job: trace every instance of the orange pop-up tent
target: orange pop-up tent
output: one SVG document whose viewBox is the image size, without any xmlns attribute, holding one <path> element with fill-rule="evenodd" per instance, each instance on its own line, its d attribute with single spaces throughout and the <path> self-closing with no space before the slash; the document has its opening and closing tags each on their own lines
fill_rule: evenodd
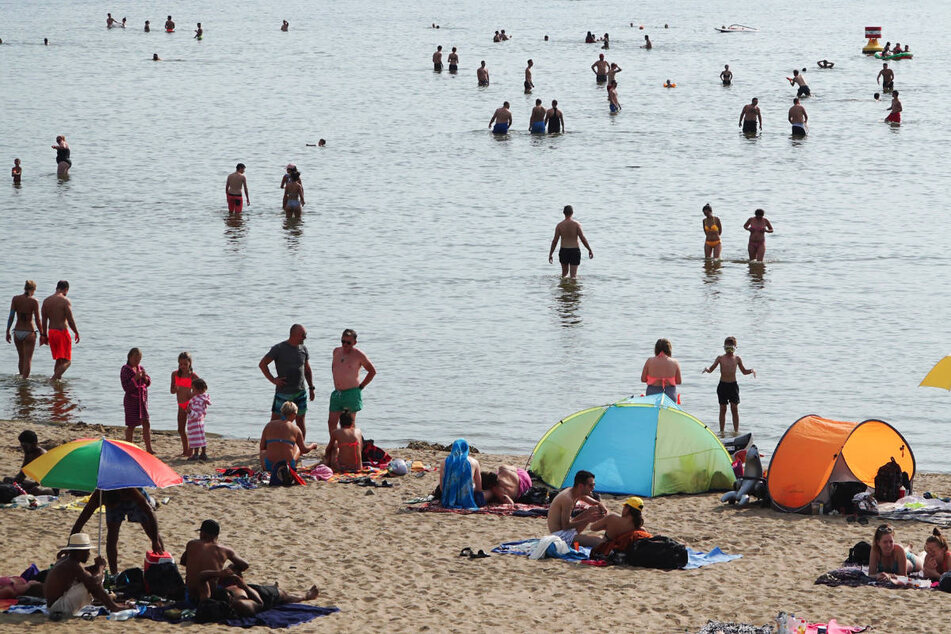
<svg viewBox="0 0 951 634">
<path fill-rule="evenodd" d="M 828 503 L 832 492 L 832 484 L 840 482 L 862 482 L 872 488 L 879 468 L 894 458 L 911 479 L 915 474 L 915 459 L 910 447 L 900 433 L 886 422 L 873 419 L 860 422 L 833 421 L 812 415 L 798 419 L 788 428 L 776 447 L 769 466 L 767 484 L 772 501 L 779 509 L 790 512 L 804 511 L 815 501 Z"/>
</svg>

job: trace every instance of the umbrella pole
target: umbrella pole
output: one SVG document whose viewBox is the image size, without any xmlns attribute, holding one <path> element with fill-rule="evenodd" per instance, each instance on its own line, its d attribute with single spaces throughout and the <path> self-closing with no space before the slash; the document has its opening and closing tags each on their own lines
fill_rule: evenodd
<svg viewBox="0 0 951 634">
<path fill-rule="evenodd" d="M 100 499 L 99 497 L 100 505 L 96 511 L 99 516 L 98 544 L 97 549 L 100 557 L 102 555 L 101 547 L 102 525 L 102 518 L 103 514 L 102 512 L 103 504 L 102 493 L 103 492 L 99 491 Z"/>
</svg>

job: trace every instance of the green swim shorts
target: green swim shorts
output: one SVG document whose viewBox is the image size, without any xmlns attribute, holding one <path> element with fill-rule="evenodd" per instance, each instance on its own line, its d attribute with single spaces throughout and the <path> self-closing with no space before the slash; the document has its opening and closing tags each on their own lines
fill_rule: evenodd
<svg viewBox="0 0 951 634">
<path fill-rule="evenodd" d="M 341 412 L 346 409 L 352 412 L 357 412 L 361 410 L 363 405 L 362 400 L 362 392 L 361 388 L 357 387 L 346 390 L 336 390 L 331 393 L 329 407 L 329 412 Z"/>
</svg>

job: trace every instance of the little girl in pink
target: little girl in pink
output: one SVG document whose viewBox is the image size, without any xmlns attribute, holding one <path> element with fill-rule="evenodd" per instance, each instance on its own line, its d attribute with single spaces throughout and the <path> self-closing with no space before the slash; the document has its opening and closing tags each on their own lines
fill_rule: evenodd
<svg viewBox="0 0 951 634">
<path fill-rule="evenodd" d="M 196 377 L 191 385 L 195 395 L 188 401 L 187 410 L 186 430 L 189 449 L 194 453 L 187 459 L 191 461 L 198 460 L 207 461 L 206 448 L 206 440 L 204 426 L 204 420 L 208 406 L 211 404 L 210 399 L 206 393 L 208 384 L 202 379 Z"/>
</svg>

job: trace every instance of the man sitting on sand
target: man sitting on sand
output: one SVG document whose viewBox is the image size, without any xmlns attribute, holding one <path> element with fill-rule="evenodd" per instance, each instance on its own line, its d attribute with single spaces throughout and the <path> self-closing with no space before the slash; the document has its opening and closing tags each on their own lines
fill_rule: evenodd
<svg viewBox="0 0 951 634">
<path fill-rule="evenodd" d="M 46 450 L 38 445 L 38 439 L 36 433 L 31 430 L 25 430 L 19 434 L 18 439 L 23 455 L 23 460 L 21 465 L 21 470 L 12 478 L 8 477 L 3 478 L 3 482 L 9 484 L 17 484 L 27 493 L 33 495 L 58 495 L 58 490 L 42 487 L 37 483 L 27 478 L 22 469 L 26 465 L 46 453 Z"/>
<path fill-rule="evenodd" d="M 65 555 L 58 559 L 47 575 L 45 585 L 45 596 L 49 610 L 49 619 L 56 621 L 71 617 L 96 598 L 111 612 L 121 611 L 124 606 L 117 605 L 102 587 L 103 574 L 106 563 L 100 555 L 96 557 L 92 566 L 86 567 L 81 566 L 87 562 L 92 546 L 89 536 L 83 532 L 70 535 L 67 545 L 62 550 L 60 555 Z"/>
<path fill-rule="evenodd" d="M 191 540 L 187 543 L 179 564 L 186 567 L 185 581 L 187 590 L 187 600 L 197 605 L 199 601 L 210 598 L 213 590 L 212 580 L 224 573 L 231 575 L 239 574 L 248 569 L 249 564 L 235 554 L 234 550 L 218 543 L 220 527 L 216 521 L 208 519 L 203 521 L 199 529 L 199 538 Z M 229 566 L 225 567 L 227 561 L 231 562 Z"/>
<path fill-rule="evenodd" d="M 355 426 L 353 416 L 350 411 L 345 409 L 339 416 L 339 428 L 332 431 L 330 441 L 325 449 L 324 464 L 330 466 L 334 472 L 358 472 L 362 467 L 363 438 L 361 430 Z"/>
<path fill-rule="evenodd" d="M 582 535 L 581 532 L 590 524 L 602 519 L 607 513 L 605 506 L 599 501 L 591 497 L 595 487 L 595 475 L 590 472 L 581 470 L 576 473 L 573 486 L 563 490 L 555 497 L 550 506 L 548 516 L 548 527 L 549 533 L 558 536 L 570 547 L 577 541 L 580 545 L 592 547 L 600 543 L 603 538 L 593 535 Z M 590 506 L 573 518 L 571 514 L 577 502 L 584 502 Z"/>
<path fill-rule="evenodd" d="M 143 489 L 131 488 L 103 491 L 96 491 L 92 494 L 72 528 L 71 534 L 79 533 L 96 510 L 103 504 L 106 509 L 107 543 L 106 552 L 110 570 L 114 574 L 118 574 L 118 543 L 121 524 L 126 519 L 130 522 L 139 523 L 151 542 L 152 551 L 158 553 L 164 552 L 164 544 L 160 535 L 152 500 Z"/>
<path fill-rule="evenodd" d="M 531 477 L 526 470 L 510 465 L 503 465 L 498 468 L 497 473 L 487 472 L 482 473 L 481 476 L 485 505 L 513 505 L 532 487 Z"/>
</svg>

